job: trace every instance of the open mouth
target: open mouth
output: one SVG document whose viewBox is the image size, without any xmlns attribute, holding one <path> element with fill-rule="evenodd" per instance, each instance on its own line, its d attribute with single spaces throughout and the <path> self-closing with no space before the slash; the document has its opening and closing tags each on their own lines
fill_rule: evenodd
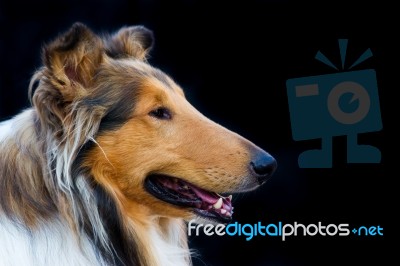
<svg viewBox="0 0 400 266">
<path fill-rule="evenodd" d="M 225 223 L 230 221 L 233 213 L 233 209 L 231 201 L 232 197 L 231 195 L 227 196 L 226 197 L 214 192 L 205 190 L 181 179 L 164 175 L 155 174 L 148 176 L 145 182 L 145 186 L 149 193 L 161 200 L 176 205 L 184 207 L 192 208 L 195 213 L 205 218 Z"/>
</svg>

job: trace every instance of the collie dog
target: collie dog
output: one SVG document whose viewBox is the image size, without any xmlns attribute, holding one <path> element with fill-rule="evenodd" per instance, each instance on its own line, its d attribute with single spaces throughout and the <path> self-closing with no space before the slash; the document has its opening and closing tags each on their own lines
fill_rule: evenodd
<svg viewBox="0 0 400 266">
<path fill-rule="evenodd" d="M 186 101 L 183 91 L 168 75 L 148 64 L 146 57 L 153 43 L 153 33 L 142 26 L 124 27 L 112 35 L 96 35 L 83 24 L 76 23 L 66 32 L 45 46 L 42 53 L 43 65 L 32 77 L 29 91 L 32 107 L 13 118 L 0 124 L 0 265 L 191 265 L 185 221 L 197 218 L 222 223 L 230 222 L 233 211 L 230 194 L 252 190 L 264 183 L 276 169 L 276 161 L 269 154 L 242 137 L 209 120 Z"/>
</svg>

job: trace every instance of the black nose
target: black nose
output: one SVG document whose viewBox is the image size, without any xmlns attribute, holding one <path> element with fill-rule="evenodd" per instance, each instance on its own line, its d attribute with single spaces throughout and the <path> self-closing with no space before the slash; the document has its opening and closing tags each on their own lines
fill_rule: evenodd
<svg viewBox="0 0 400 266">
<path fill-rule="evenodd" d="M 255 155 L 254 154 L 253 159 L 250 164 L 250 167 L 253 173 L 257 178 L 258 182 L 261 184 L 265 183 L 271 176 L 275 171 L 277 167 L 277 163 L 275 159 L 269 154 L 267 152 L 261 151 Z"/>
</svg>

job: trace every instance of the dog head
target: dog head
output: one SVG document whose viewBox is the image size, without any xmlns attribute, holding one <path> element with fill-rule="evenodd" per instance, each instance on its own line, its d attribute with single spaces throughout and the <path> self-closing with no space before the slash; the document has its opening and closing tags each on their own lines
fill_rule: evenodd
<svg viewBox="0 0 400 266">
<path fill-rule="evenodd" d="M 276 162 L 270 155 L 249 141 L 206 118 L 186 100 L 183 90 L 166 74 L 148 64 L 146 57 L 153 43 L 153 34 L 142 26 L 123 28 L 114 35 L 101 38 L 93 33 L 86 26 L 77 23 L 67 32 L 45 47 L 43 54 L 44 67 L 41 82 L 34 94 L 33 101 L 40 118 L 41 126 L 49 128 L 60 146 L 69 144 L 76 153 L 72 159 L 82 169 L 86 169 L 94 181 L 106 189 L 119 203 L 124 212 L 133 217 L 142 214 L 158 216 L 178 217 L 190 219 L 196 216 L 224 222 L 229 221 L 232 215 L 231 194 L 255 189 L 265 182 L 275 170 Z M 88 143 L 96 143 L 86 150 Z"/>
</svg>

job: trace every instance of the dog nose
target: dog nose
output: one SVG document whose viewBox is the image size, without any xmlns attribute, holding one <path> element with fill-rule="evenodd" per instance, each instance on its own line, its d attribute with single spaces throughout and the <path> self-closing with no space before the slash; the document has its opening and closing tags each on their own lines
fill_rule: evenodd
<svg viewBox="0 0 400 266">
<path fill-rule="evenodd" d="M 271 155 L 264 151 L 260 151 L 254 156 L 250 164 L 250 167 L 253 173 L 256 177 L 260 185 L 266 182 L 272 175 L 275 171 L 277 167 L 277 163 L 276 161 Z"/>
</svg>

